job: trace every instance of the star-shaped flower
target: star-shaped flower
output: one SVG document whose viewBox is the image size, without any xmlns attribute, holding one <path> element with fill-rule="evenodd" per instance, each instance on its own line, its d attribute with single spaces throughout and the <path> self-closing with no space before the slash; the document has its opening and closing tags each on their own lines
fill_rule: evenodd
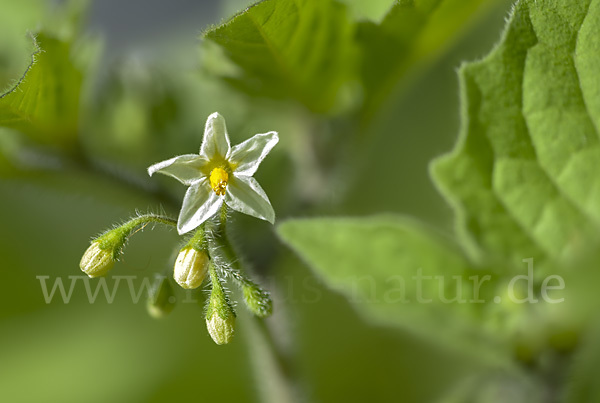
<svg viewBox="0 0 600 403">
<path fill-rule="evenodd" d="M 266 193 L 252 176 L 262 161 L 279 140 L 277 132 L 273 131 L 257 135 L 231 148 L 224 119 L 217 111 L 207 118 L 204 135 L 199 154 L 188 154 L 175 157 L 150 166 L 148 172 L 150 176 L 157 172 L 173 177 L 189 187 L 184 198 L 177 225 L 180 235 L 189 232 L 217 213 L 223 203 L 235 210 L 274 223 L 275 214 Z"/>
</svg>

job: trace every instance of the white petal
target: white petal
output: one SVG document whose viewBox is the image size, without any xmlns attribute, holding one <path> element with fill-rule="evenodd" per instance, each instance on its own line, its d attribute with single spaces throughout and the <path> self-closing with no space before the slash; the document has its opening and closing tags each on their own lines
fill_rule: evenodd
<svg viewBox="0 0 600 403">
<path fill-rule="evenodd" d="M 204 136 L 200 151 L 200 155 L 201 155 L 211 161 L 216 156 L 220 156 L 224 158 L 227 156 L 230 150 L 230 143 L 226 128 L 225 120 L 217 111 L 208 117 L 205 128 Z"/>
<path fill-rule="evenodd" d="M 188 154 L 179 156 L 154 164 L 148 168 L 148 173 L 151 177 L 156 172 L 170 176 L 187 185 L 190 185 L 200 180 L 203 177 L 199 169 L 207 163 L 205 159 L 195 154 Z"/>
<path fill-rule="evenodd" d="M 251 177 L 241 176 L 234 176 L 233 180 L 228 184 L 224 202 L 231 208 L 237 211 L 265 220 L 273 224 L 275 219 L 275 214 L 268 198 L 264 191 L 255 179 Z"/>
<path fill-rule="evenodd" d="M 229 161 L 236 166 L 235 171 L 239 175 L 252 176 L 256 171 L 261 162 L 271 150 L 278 142 L 279 140 L 277 132 L 272 131 L 264 134 L 257 134 L 251 138 L 233 147 Z"/>
<path fill-rule="evenodd" d="M 204 177 L 201 181 L 190 186 L 185 195 L 182 207 L 180 213 L 177 226 L 179 234 L 184 234 L 196 228 L 212 216 L 217 213 L 223 202 L 223 198 L 215 194 L 209 186 L 207 181 Z"/>
</svg>

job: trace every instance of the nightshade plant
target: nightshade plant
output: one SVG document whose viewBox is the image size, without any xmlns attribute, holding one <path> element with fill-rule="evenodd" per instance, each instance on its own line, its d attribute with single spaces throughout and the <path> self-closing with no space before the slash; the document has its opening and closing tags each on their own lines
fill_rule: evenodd
<svg viewBox="0 0 600 403">
<path fill-rule="evenodd" d="M 0 99 L 0 173 L 57 193 L 31 207 L 36 192 L 0 181 L 9 208 L 0 210 L 9 228 L 0 252 L 31 270 L 13 270 L 2 283 L 14 285 L 20 299 L 25 276 L 41 269 L 71 276 L 77 257 L 66 254 L 87 237 L 107 211 L 118 216 L 145 203 L 161 204 L 169 214 L 140 214 L 94 238 L 81 260 L 81 269 L 91 277 L 105 276 L 121 257 L 126 240 L 145 227 L 164 224 L 184 239 L 169 262 L 169 276 L 158 275 L 146 304 L 150 315 L 161 318 L 173 310 L 176 292 L 210 291 L 205 303 L 206 327 L 216 344 L 231 342 L 236 318 L 235 299 L 227 285 L 234 282 L 253 317 L 264 318 L 274 310 L 283 314 L 241 325 L 261 400 L 270 403 L 306 401 L 392 401 L 458 403 L 600 403 L 600 315 L 600 270 L 600 0 L 515 0 L 508 20 L 493 7 L 502 0 L 391 0 L 380 13 L 361 14 L 364 9 L 386 1 L 336 0 L 265 0 L 202 32 L 202 60 L 185 72 L 184 63 L 169 62 L 169 67 L 118 65 L 94 96 L 89 82 L 97 60 L 85 56 L 86 42 L 72 24 L 78 13 L 65 13 L 62 30 L 46 24 L 33 38 L 32 64 L 12 75 L 3 71 L 4 61 L 14 59 L 0 53 L 0 77 L 18 79 Z M 185 390 L 196 398 L 198 378 L 215 385 L 203 390 L 207 400 L 245 399 L 246 366 L 235 348 L 201 351 L 202 360 L 226 367 L 226 376 L 213 365 L 200 365 L 188 346 L 203 342 L 187 331 L 197 322 L 175 320 L 165 325 L 122 332 L 121 323 L 98 333 L 94 316 L 88 333 L 55 337 L 79 354 L 73 339 L 118 340 L 95 353 L 111 358 L 144 342 L 138 362 L 158 361 L 156 379 L 166 379 L 165 396 Z M 22 345 L 10 339 L 18 354 L 0 354 L 7 368 L 24 368 L 21 355 L 31 355 L 42 370 L 49 345 L 27 337 Z M 260 281 L 250 278 L 228 235 L 240 228 L 246 254 L 260 265 Z M 227 115 L 232 134 L 278 129 L 255 136 L 232 147 L 221 114 Z M 166 339 L 183 339 L 161 358 L 146 354 Z M 279 215 L 276 227 L 252 219 L 232 224 L 231 214 L 239 212 L 274 224 L 272 201 Z M 153 174 L 159 172 L 188 186 L 183 202 L 170 191 L 184 186 Z M 258 173 L 270 199 L 253 177 L 259 164 L 273 148 L 273 154 Z M 202 120 L 209 115 L 199 153 L 178 155 L 196 149 Z M 460 109 L 456 106 L 453 69 L 466 59 L 458 71 Z M 141 370 L 140 393 L 137 400 L 147 400 L 147 373 Z M 80 229 L 51 236 L 72 218 Z M 26 381 L 14 387 L 20 397 L 31 378 L 28 367 Z M 482 18 L 494 9 L 497 29 Z M 481 48 L 474 45 L 484 31 L 490 42 Z M 307 299 L 303 293 L 315 278 L 320 280 Z M 268 293 L 257 284 L 273 279 Z M 41 253 L 24 256 L 34 244 Z M 116 371 L 109 383 L 118 384 L 121 374 Z M 492 51 L 501 25 L 507 26 Z M 110 392 L 97 400 L 115 401 Z M 555 289 L 545 294 L 550 279 Z M 105 335 L 118 331 L 122 339 Z"/>
<path fill-rule="evenodd" d="M 173 278 L 184 289 L 194 289 L 200 287 L 209 272 L 211 292 L 206 311 L 207 329 L 216 344 L 227 344 L 233 336 L 236 314 L 222 282 L 229 276 L 241 287 L 246 305 L 256 316 L 265 317 L 271 314 L 272 304 L 269 294 L 246 276 L 240 268 L 240 262 L 227 238 L 225 229 L 228 218 L 228 208 L 254 216 L 274 223 L 275 214 L 267 196 L 253 176 L 261 162 L 278 142 L 277 132 L 258 134 L 231 149 L 224 118 L 216 112 L 208 116 L 199 155 L 193 154 L 182 155 L 150 166 L 148 172 L 150 176 L 157 172 L 173 177 L 189 187 L 186 193 L 176 226 L 180 235 L 196 230 L 185 246 L 181 249 L 174 265 Z M 105 275 L 119 258 L 126 240 L 138 228 L 151 223 L 157 223 L 174 226 L 176 222 L 170 218 L 150 214 L 134 218 L 94 239 L 82 258 L 80 268 L 91 278 Z M 148 311 L 154 316 L 159 317 L 173 309 L 169 282 L 159 279 L 155 288 L 149 297 Z"/>
</svg>

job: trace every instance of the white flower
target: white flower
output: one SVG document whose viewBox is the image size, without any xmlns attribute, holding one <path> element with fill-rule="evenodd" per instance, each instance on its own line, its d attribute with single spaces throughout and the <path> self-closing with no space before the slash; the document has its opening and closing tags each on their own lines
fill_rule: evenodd
<svg viewBox="0 0 600 403">
<path fill-rule="evenodd" d="M 199 154 L 191 154 L 181 155 L 150 166 L 147 171 L 151 177 L 156 171 L 173 177 L 189 187 L 184 198 L 178 221 L 178 233 L 183 234 L 194 229 L 218 212 L 223 203 L 237 211 L 274 223 L 275 215 L 269 200 L 263 189 L 252 176 L 262 161 L 279 140 L 277 133 L 273 131 L 257 135 L 231 148 L 224 118 L 216 111 L 207 118 L 204 135 Z"/>
</svg>

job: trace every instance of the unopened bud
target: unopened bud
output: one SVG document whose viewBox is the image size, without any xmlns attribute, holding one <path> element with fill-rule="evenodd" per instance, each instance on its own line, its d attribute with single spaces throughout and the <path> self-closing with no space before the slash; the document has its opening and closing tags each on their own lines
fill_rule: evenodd
<svg viewBox="0 0 600 403">
<path fill-rule="evenodd" d="M 263 290 L 258 286 L 253 283 L 249 282 L 244 284 L 242 288 L 244 299 L 247 306 L 254 314 L 260 317 L 266 317 L 272 314 L 272 302 L 270 296 L 268 292 Z"/>
<path fill-rule="evenodd" d="M 106 274 L 114 265 L 115 261 L 113 257 L 113 251 L 109 248 L 101 248 L 101 243 L 96 239 L 89 247 L 84 254 L 81 260 L 80 265 L 81 270 L 87 274 L 91 278 L 102 276 Z"/>
<path fill-rule="evenodd" d="M 218 312 L 214 312 L 209 318 L 207 315 L 207 328 L 210 335 L 214 342 L 219 345 L 228 344 L 232 340 L 234 333 L 235 315 L 231 312 L 223 316 Z"/>
<path fill-rule="evenodd" d="M 197 250 L 192 247 L 187 246 L 181 250 L 176 260 L 174 268 L 174 279 L 179 285 L 185 289 L 195 289 L 201 285 L 205 277 L 208 270 L 209 258 L 206 252 Z"/>
<path fill-rule="evenodd" d="M 135 219 L 106 232 L 102 235 L 93 240 L 90 246 L 86 251 L 81 259 L 80 266 L 81 270 L 87 274 L 91 278 L 102 276 L 106 274 L 113 266 L 116 260 L 118 260 L 121 250 L 129 235 L 137 225 Z"/>
<path fill-rule="evenodd" d="M 206 317 L 207 329 L 214 342 L 219 345 L 227 344 L 232 340 L 234 333 L 235 313 L 228 300 L 224 290 L 217 275 L 215 268 L 211 264 L 210 272 L 212 288 L 210 297 L 207 308 Z"/>
<path fill-rule="evenodd" d="M 154 284 L 147 301 L 147 310 L 152 317 L 159 319 L 169 314 L 175 306 L 176 300 L 173 290 L 168 278 L 161 276 L 157 276 Z"/>
</svg>

